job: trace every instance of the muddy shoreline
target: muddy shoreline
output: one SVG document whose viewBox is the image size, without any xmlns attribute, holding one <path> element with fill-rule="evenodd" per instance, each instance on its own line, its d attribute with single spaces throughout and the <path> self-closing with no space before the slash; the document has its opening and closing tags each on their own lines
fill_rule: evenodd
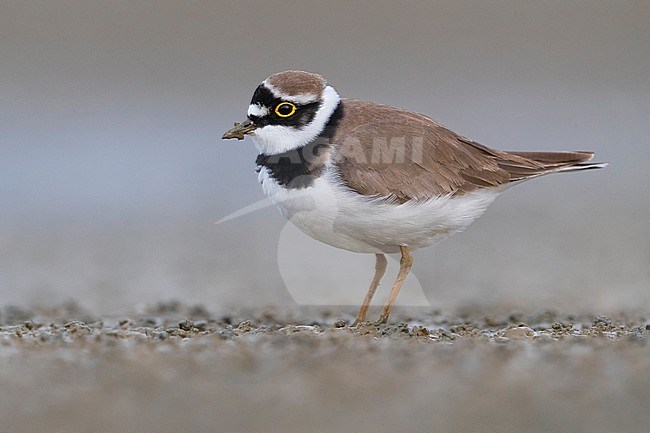
<svg viewBox="0 0 650 433">
<path fill-rule="evenodd" d="M 397 311 L 391 324 L 348 326 L 355 312 L 331 308 L 263 308 L 216 314 L 199 307 L 172 302 L 154 305 L 122 316 L 95 317 L 72 304 L 46 309 L 6 307 L 0 311 L 0 417 L 8 431 L 24 431 L 402 431 L 643 431 L 650 423 L 650 348 L 647 342 L 650 329 L 648 318 L 639 314 L 569 315 L 546 311 L 530 315 L 515 313 L 491 316 L 470 312 L 449 316 L 435 310 Z"/>
</svg>

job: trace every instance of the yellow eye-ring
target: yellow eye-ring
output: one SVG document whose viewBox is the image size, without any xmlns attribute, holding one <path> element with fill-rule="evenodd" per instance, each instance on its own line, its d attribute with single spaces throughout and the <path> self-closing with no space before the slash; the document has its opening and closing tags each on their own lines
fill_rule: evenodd
<svg viewBox="0 0 650 433">
<path fill-rule="evenodd" d="M 289 102 L 280 102 L 275 108 L 275 113 L 280 117 L 284 118 L 289 117 L 295 113 L 297 109 L 295 105 Z"/>
</svg>

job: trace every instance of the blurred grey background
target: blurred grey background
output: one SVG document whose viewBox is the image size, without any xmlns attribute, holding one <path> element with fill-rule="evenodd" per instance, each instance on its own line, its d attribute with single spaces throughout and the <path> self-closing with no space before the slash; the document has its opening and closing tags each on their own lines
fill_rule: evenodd
<svg viewBox="0 0 650 433">
<path fill-rule="evenodd" d="M 286 236 L 285 222 L 273 207 L 215 226 L 217 220 L 263 198 L 253 170 L 256 153 L 251 142 L 221 141 L 221 134 L 235 121 L 242 120 L 254 88 L 269 74 L 286 69 L 303 69 L 320 73 L 344 96 L 392 104 L 427 114 L 461 134 L 496 148 L 527 150 L 594 150 L 598 160 L 612 163 L 607 170 L 551 176 L 508 190 L 470 230 L 434 248 L 415 252 L 414 278 L 431 304 L 445 308 L 514 306 L 523 309 L 555 308 L 572 311 L 647 308 L 650 300 L 650 184 L 650 8 L 647 1 L 501 2 L 459 1 L 198 1 L 66 2 L 1 1 L 0 15 L 0 304 L 52 305 L 71 299 L 100 314 L 118 312 L 138 305 L 173 299 L 219 308 L 234 305 L 294 305 L 296 286 L 307 293 L 350 292 L 360 304 L 367 285 L 356 286 L 356 278 L 371 279 L 373 258 L 320 247 L 305 237 Z M 349 267 L 349 260 L 359 260 L 363 267 Z"/>
</svg>

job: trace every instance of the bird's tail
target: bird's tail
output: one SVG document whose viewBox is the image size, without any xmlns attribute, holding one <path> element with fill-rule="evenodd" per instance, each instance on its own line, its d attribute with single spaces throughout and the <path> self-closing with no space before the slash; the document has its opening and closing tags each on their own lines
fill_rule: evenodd
<svg viewBox="0 0 650 433">
<path fill-rule="evenodd" d="M 556 172 L 564 172 L 605 168 L 609 163 L 593 163 L 589 162 L 593 157 L 595 153 L 587 151 L 545 152 L 523 152 L 515 151 L 513 152 L 507 152 L 508 157 L 498 161 L 499 166 L 508 171 L 512 175 L 511 181 L 522 180 L 528 178 Z"/>
</svg>

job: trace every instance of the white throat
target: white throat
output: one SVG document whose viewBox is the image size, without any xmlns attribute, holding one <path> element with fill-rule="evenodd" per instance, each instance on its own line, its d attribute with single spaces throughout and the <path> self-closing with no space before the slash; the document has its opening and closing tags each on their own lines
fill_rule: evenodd
<svg viewBox="0 0 650 433">
<path fill-rule="evenodd" d="M 299 129 L 294 127 L 275 125 L 267 125 L 254 131 L 251 135 L 253 141 L 259 153 L 267 155 L 275 155 L 302 147 L 308 144 L 314 140 L 321 134 L 338 105 L 340 101 L 340 97 L 332 86 L 327 86 L 323 89 L 322 98 L 322 102 L 316 114 L 310 123 Z"/>
</svg>

